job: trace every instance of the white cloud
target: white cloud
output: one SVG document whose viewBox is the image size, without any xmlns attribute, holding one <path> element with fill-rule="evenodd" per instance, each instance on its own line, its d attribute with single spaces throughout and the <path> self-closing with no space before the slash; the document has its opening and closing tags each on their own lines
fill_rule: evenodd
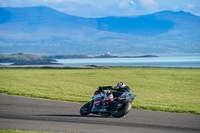
<svg viewBox="0 0 200 133">
<path fill-rule="evenodd" d="M 200 16 L 200 13 L 194 13 L 194 15 L 199 16 Z"/>
<path fill-rule="evenodd" d="M 139 0 L 139 1 L 144 7 L 152 9 L 153 8 L 157 8 L 158 7 L 158 3 L 153 0 Z"/>
<path fill-rule="evenodd" d="M 196 6 L 192 4 L 187 4 L 186 7 L 190 8 L 194 8 Z"/>
<path fill-rule="evenodd" d="M 135 5 L 134 1 L 130 0 L 129 1 L 129 3 L 133 5 Z"/>
<path fill-rule="evenodd" d="M 86 0 L 42 0 L 40 1 L 47 2 L 55 3 L 66 2 L 70 2 L 83 3 L 84 1 L 88 1 Z"/>
<path fill-rule="evenodd" d="M 93 1 L 87 0 L 40 0 L 40 3 L 44 2 L 49 3 L 58 3 L 56 4 L 61 3 L 59 4 L 66 3 L 76 3 L 81 5 L 88 4 L 89 4 Z"/>
<path fill-rule="evenodd" d="M 136 5 L 135 4 L 132 0 L 118 0 L 117 3 L 119 8 L 128 8 L 132 6 L 132 5 Z"/>
<path fill-rule="evenodd" d="M 125 8 L 129 7 L 129 3 L 126 1 L 121 1 L 118 3 L 118 7 L 121 8 Z"/>
</svg>

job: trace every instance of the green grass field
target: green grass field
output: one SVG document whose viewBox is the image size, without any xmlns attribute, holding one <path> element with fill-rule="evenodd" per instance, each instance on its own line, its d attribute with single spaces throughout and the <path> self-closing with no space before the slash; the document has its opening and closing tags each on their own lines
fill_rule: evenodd
<svg viewBox="0 0 200 133">
<path fill-rule="evenodd" d="M 98 86 L 105 86 L 110 85 L 115 86 L 118 82 L 122 81 L 126 83 L 137 96 L 132 105 L 133 108 L 138 109 L 146 109 L 150 110 L 163 111 L 185 113 L 200 114 L 200 69 L 186 69 L 164 68 L 111 68 L 109 69 L 76 69 L 72 70 L 62 69 L 0 69 L 0 93 L 24 96 L 41 98 L 84 103 L 90 101 L 92 97 L 94 92 Z"/>
</svg>

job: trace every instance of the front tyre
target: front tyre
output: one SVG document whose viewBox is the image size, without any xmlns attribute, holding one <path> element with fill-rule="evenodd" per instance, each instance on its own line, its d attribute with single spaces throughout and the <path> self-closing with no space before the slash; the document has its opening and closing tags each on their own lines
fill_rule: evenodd
<svg viewBox="0 0 200 133">
<path fill-rule="evenodd" d="M 87 115 L 91 113 L 92 103 L 93 102 L 89 102 L 85 104 L 81 107 L 80 112 L 81 115 Z"/>
<path fill-rule="evenodd" d="M 128 113 L 130 111 L 131 107 L 131 103 L 130 103 L 126 101 L 124 102 L 120 102 L 116 105 L 111 113 L 112 116 L 117 118 L 122 117 Z"/>
</svg>

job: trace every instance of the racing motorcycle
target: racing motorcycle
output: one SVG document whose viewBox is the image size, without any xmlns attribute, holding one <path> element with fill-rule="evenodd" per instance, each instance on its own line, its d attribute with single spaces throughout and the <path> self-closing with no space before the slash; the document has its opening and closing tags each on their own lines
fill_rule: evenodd
<svg viewBox="0 0 200 133">
<path fill-rule="evenodd" d="M 122 117 L 126 115 L 130 110 L 132 101 L 135 99 L 136 95 L 136 94 L 131 93 L 131 91 L 130 89 L 122 88 L 121 89 L 113 91 L 113 90 L 107 92 L 98 90 L 94 92 L 94 96 L 93 96 L 91 101 L 83 105 L 80 110 L 80 114 L 83 115 L 87 115 L 91 113 L 96 114 L 104 114 L 111 115 L 114 117 Z"/>
</svg>

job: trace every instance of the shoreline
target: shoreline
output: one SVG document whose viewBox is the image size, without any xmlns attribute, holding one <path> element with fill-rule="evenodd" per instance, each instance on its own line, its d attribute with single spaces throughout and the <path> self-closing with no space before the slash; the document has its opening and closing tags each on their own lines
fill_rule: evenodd
<svg viewBox="0 0 200 133">
<path fill-rule="evenodd" d="M 0 65 L 0 69 L 102 69 L 117 68 L 161 68 L 176 69 L 200 69 L 200 67 L 167 67 L 151 66 L 100 66 L 94 65 L 78 66 L 59 66 L 43 65 L 38 66 L 36 65 L 16 65 L 6 66 Z"/>
</svg>

